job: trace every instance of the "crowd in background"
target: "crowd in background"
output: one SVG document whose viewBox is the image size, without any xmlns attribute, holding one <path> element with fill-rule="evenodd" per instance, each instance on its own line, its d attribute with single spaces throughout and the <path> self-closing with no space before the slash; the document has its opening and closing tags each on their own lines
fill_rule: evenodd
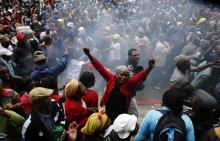
<svg viewBox="0 0 220 141">
<path fill-rule="evenodd" d="M 164 87 L 169 90 L 164 92 L 162 99 L 162 111 L 172 111 L 184 121 L 184 140 L 191 141 L 210 141 L 220 139 L 219 119 L 220 115 L 219 105 L 220 95 L 220 57 L 220 8 L 216 5 L 199 0 L 39 0 L 0 0 L 0 137 L 15 141 L 61 140 L 98 141 L 104 140 L 108 141 L 129 140 L 133 137 L 135 141 L 146 140 L 155 140 L 156 128 L 156 122 L 165 114 L 158 110 L 148 111 L 139 128 L 137 121 L 139 113 L 135 98 L 137 92 L 142 91 L 146 85 L 158 90 Z M 101 109 L 99 109 L 99 98 L 100 102 Z M 91 89 L 95 85 L 95 90 Z M 143 92 L 146 96 L 148 92 Z M 184 104 L 188 108 L 183 108 Z"/>
</svg>

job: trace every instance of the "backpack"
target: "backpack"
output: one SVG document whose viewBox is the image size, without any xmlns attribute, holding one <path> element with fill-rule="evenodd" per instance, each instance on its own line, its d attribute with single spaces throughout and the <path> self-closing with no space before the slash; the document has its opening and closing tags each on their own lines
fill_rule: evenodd
<svg viewBox="0 0 220 141">
<path fill-rule="evenodd" d="M 185 123 L 181 117 L 181 114 L 177 116 L 173 112 L 164 110 L 160 110 L 159 113 L 160 111 L 163 115 L 158 121 L 155 129 L 153 141 L 186 141 L 186 128 Z"/>
</svg>

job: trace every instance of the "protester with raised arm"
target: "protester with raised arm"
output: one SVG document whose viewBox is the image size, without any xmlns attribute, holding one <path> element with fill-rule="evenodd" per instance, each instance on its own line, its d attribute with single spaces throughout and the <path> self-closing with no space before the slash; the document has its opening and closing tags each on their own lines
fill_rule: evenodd
<svg viewBox="0 0 220 141">
<path fill-rule="evenodd" d="M 113 74 L 109 71 L 91 54 L 90 55 L 90 50 L 87 48 L 83 48 L 84 52 L 89 58 L 91 62 L 95 68 L 102 76 L 107 82 L 107 84 L 105 92 L 103 97 L 102 97 L 100 105 L 102 106 L 106 105 L 106 112 L 113 123 L 119 114 L 128 113 L 128 110 L 130 106 L 131 97 L 133 96 L 133 88 L 141 81 L 148 76 L 148 75 L 154 67 L 156 61 L 152 60 L 152 59 L 148 61 L 148 68 L 141 71 L 132 77 L 128 67 L 124 66 L 120 66 L 116 67 L 116 69 L 115 74 Z"/>
</svg>

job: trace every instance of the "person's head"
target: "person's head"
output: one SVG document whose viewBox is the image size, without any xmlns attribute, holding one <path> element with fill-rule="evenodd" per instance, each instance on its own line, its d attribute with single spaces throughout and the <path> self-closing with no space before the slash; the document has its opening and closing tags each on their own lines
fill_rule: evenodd
<svg viewBox="0 0 220 141">
<path fill-rule="evenodd" d="M 115 34 L 112 36 L 113 42 L 118 42 L 121 38 L 120 34 Z"/>
<path fill-rule="evenodd" d="M 45 65 L 47 63 L 45 54 L 41 51 L 36 51 L 34 54 L 34 60 L 37 65 Z"/>
<path fill-rule="evenodd" d="M 94 86 L 95 82 L 95 76 L 92 72 L 87 71 L 83 72 L 80 76 L 79 80 L 86 88 L 90 88 L 90 87 Z"/>
<path fill-rule="evenodd" d="M 220 95 L 220 82 L 218 82 L 215 87 L 215 93 Z"/>
<path fill-rule="evenodd" d="M 27 91 L 25 92 L 29 92 L 35 87 L 35 83 L 32 79 L 31 76 L 26 76 L 22 78 L 20 82 L 20 86 L 17 91 L 19 93 L 24 92 Z"/>
<path fill-rule="evenodd" d="M 216 52 L 212 52 L 210 53 L 206 56 L 205 60 L 207 60 L 207 62 L 212 62 L 216 60 L 218 60 L 218 54 Z"/>
<path fill-rule="evenodd" d="M 85 31 L 84 27 L 79 27 L 78 30 L 78 35 L 82 37 L 86 35 L 86 31 Z"/>
<path fill-rule="evenodd" d="M 26 41 L 25 35 L 21 33 L 17 33 L 16 36 L 17 39 L 19 43 L 24 43 L 25 45 Z"/>
<path fill-rule="evenodd" d="M 175 114 L 180 114 L 182 112 L 183 106 L 183 101 L 184 95 L 179 91 L 181 90 L 174 88 L 170 88 L 172 89 L 168 89 L 163 95 L 162 100 L 162 105 L 167 107 L 172 110 Z"/>
<path fill-rule="evenodd" d="M 95 113 L 94 113 L 91 115 L 90 115 L 86 124 L 81 130 L 82 133 L 88 135 L 94 135 L 92 134 L 96 133 L 100 132 L 104 130 L 109 126 L 111 122 L 107 115 L 108 114 L 106 114 L 104 109 L 100 109 L 99 112 Z"/>
<path fill-rule="evenodd" d="M 175 64 L 177 68 L 178 69 L 182 72 L 184 73 L 188 70 L 190 69 L 191 63 L 190 64 L 191 57 L 189 56 L 184 55 L 180 55 L 176 57 L 175 58 Z"/>
<path fill-rule="evenodd" d="M 123 84 L 125 82 L 130 79 L 131 75 L 130 71 L 127 66 L 121 65 L 122 66 L 117 66 L 115 71 L 116 75 L 117 81 L 119 84 Z"/>
<path fill-rule="evenodd" d="M 51 46 L 53 42 L 52 38 L 49 36 L 45 36 L 43 39 L 45 45 L 47 46 Z"/>
<path fill-rule="evenodd" d="M 189 83 L 185 83 L 181 85 L 179 89 L 180 89 L 181 92 L 184 97 L 184 99 L 191 98 L 189 97 L 193 96 L 194 92 L 194 90 L 193 86 Z"/>
<path fill-rule="evenodd" d="M 11 76 L 7 67 L 2 65 L 0 67 L 0 77 L 4 83 L 4 81 L 10 81 L 11 80 Z"/>
<path fill-rule="evenodd" d="M 140 38 L 144 37 L 144 29 L 141 27 L 138 29 L 137 36 Z"/>
<path fill-rule="evenodd" d="M 31 48 L 38 48 L 39 44 L 38 41 L 33 39 L 33 40 L 30 41 Z"/>
<path fill-rule="evenodd" d="M 163 34 L 159 34 L 159 41 L 163 41 L 161 42 L 166 41 L 166 36 Z"/>
<path fill-rule="evenodd" d="M 86 87 L 80 82 L 74 79 L 71 80 L 71 81 L 66 84 L 65 88 L 64 92 L 65 90 L 65 97 L 77 100 L 80 100 L 86 93 Z"/>
<path fill-rule="evenodd" d="M 217 103 L 216 99 L 211 95 L 205 91 L 200 89 L 198 89 L 195 93 L 195 95 L 192 100 L 193 107 L 193 111 L 198 114 L 203 116 L 200 117 L 205 117 L 209 118 L 207 117 L 211 112 L 212 111 L 213 111 Z"/>
<path fill-rule="evenodd" d="M 137 118 L 135 115 L 124 114 L 120 114 L 115 120 L 113 124 L 113 130 L 117 133 L 119 138 L 122 139 L 126 139 L 135 133 L 132 132 L 137 132 L 138 130 Z"/>
<path fill-rule="evenodd" d="M 128 50 L 128 60 L 134 63 L 139 63 L 140 58 L 140 54 L 138 49 L 136 48 L 132 48 Z"/>
<path fill-rule="evenodd" d="M 8 49 L 7 48 L 0 45 L 0 55 L 3 59 L 8 61 L 9 60 L 10 60 L 13 53 L 13 52 Z"/>
<path fill-rule="evenodd" d="M 199 47 L 200 41 L 199 37 L 192 37 L 192 38 L 191 42 L 198 47 Z"/>
<path fill-rule="evenodd" d="M 37 83 L 35 84 L 39 87 L 42 87 L 51 89 L 56 90 L 57 88 L 57 78 L 50 75 L 48 75 L 43 78 Z"/>
<path fill-rule="evenodd" d="M 32 106 L 35 108 L 40 112 L 44 114 L 48 114 L 49 112 L 49 110 L 51 106 L 51 101 L 50 96 L 53 92 L 53 90 L 41 87 L 37 87 L 33 89 L 32 89 L 29 94 L 29 96 L 32 102 Z"/>
<path fill-rule="evenodd" d="M 8 47 L 10 44 L 10 39 L 5 35 L 0 35 L 0 42 L 3 47 L 8 48 Z"/>
</svg>

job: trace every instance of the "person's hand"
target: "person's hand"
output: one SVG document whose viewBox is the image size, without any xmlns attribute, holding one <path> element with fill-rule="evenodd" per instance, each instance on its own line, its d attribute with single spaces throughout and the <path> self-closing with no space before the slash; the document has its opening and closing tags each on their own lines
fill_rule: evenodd
<svg viewBox="0 0 220 141">
<path fill-rule="evenodd" d="M 8 103 L 4 105 L 4 109 L 11 109 L 15 107 L 11 104 L 13 103 Z"/>
<path fill-rule="evenodd" d="M 83 48 L 83 50 L 86 55 L 90 55 L 90 49 L 88 48 Z"/>
<path fill-rule="evenodd" d="M 157 62 L 153 59 L 151 59 L 148 61 L 148 65 L 150 69 L 153 69 L 155 66 L 155 62 Z"/>
<path fill-rule="evenodd" d="M 220 65 L 220 60 L 216 60 L 215 62 L 214 60 L 214 65 Z"/>
<path fill-rule="evenodd" d="M 5 112 L 4 108 L 0 106 L 0 115 L 4 117 L 9 119 L 10 117 L 10 115 Z"/>
<path fill-rule="evenodd" d="M 68 131 L 66 132 L 68 136 L 68 141 L 75 141 L 77 137 L 77 131 L 78 127 L 77 123 L 73 121 L 69 126 L 68 129 Z"/>
</svg>

